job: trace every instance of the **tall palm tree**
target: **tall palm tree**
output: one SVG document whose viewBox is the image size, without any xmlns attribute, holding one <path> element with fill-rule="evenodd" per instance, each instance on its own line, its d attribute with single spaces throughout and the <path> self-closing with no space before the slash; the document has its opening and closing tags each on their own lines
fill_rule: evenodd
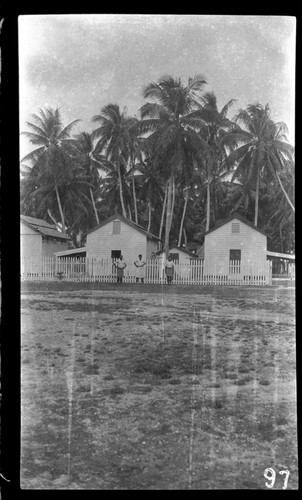
<svg viewBox="0 0 302 500">
<path fill-rule="evenodd" d="M 254 186 L 255 192 L 255 209 L 254 224 L 256 227 L 258 223 L 259 201 L 259 193 L 260 179 L 264 171 L 269 169 L 273 173 L 274 177 L 279 183 L 285 195 L 287 195 L 282 183 L 279 173 L 283 170 L 285 161 L 292 158 L 293 152 L 293 148 L 287 141 L 285 133 L 287 126 L 283 123 L 274 123 L 270 117 L 270 110 L 268 104 L 264 107 L 260 104 L 249 105 L 245 111 L 241 109 L 235 117 L 235 121 L 242 124 L 243 128 L 239 127 L 230 134 L 226 140 L 236 140 L 238 147 L 227 158 L 228 166 L 237 167 L 232 179 L 238 177 L 244 181 L 244 189 L 249 186 Z M 294 207 L 288 196 L 287 200 L 294 212 Z"/>
<path fill-rule="evenodd" d="M 94 192 L 98 189 L 100 181 L 99 169 L 104 167 L 102 155 L 95 149 L 91 135 L 87 132 L 83 132 L 76 135 L 72 142 L 75 152 L 75 160 L 79 163 L 83 170 L 83 173 L 88 180 L 89 184 L 89 193 L 93 209 L 97 226 L 99 223 L 99 217 L 96 205 Z"/>
<path fill-rule="evenodd" d="M 164 155 L 166 159 L 167 196 L 166 213 L 165 236 L 164 248 L 167 256 L 169 249 L 169 238 L 174 210 L 173 201 L 175 197 L 175 179 L 177 174 L 188 160 L 188 151 L 199 152 L 207 148 L 206 142 L 197 132 L 201 125 L 202 120 L 196 115 L 191 114 L 198 108 L 198 100 L 206 83 L 202 76 L 199 75 L 189 79 L 186 85 L 180 79 L 175 79 L 170 76 L 161 78 L 157 83 L 153 82 L 147 85 L 143 92 L 144 98 L 154 101 L 145 103 L 141 109 L 141 118 L 140 129 L 143 134 L 148 132 L 149 136 L 145 140 L 154 144 L 156 154 Z"/>
<path fill-rule="evenodd" d="M 131 202 L 131 194 L 127 179 L 126 164 L 121 161 L 119 166 L 120 172 L 120 176 L 118 172 L 117 165 L 109 160 L 105 157 L 100 158 L 100 165 L 101 169 L 106 175 L 100 179 L 100 206 L 106 205 L 106 212 L 108 216 L 113 212 L 120 212 L 122 208 L 120 196 L 120 180 L 122 183 L 122 187 L 124 206 L 128 208 Z M 128 214 L 127 218 L 131 219 L 128 209 Z"/>
<path fill-rule="evenodd" d="M 141 161 L 136 164 L 136 168 L 138 172 L 139 172 L 137 176 L 139 184 L 141 197 L 140 197 L 141 201 L 145 201 L 147 203 L 148 221 L 147 231 L 150 232 L 151 228 L 152 220 L 152 214 L 155 208 L 159 206 L 161 202 L 162 187 L 160 178 L 159 173 L 156 169 L 150 158 L 146 157 L 145 161 Z"/>
<path fill-rule="evenodd" d="M 22 176 L 20 184 L 21 190 L 21 204 L 22 213 L 29 215 L 47 219 L 49 217 L 53 223 L 57 226 L 58 230 L 62 230 L 62 225 L 59 208 L 57 202 L 54 180 L 50 172 L 44 168 L 44 163 L 39 160 L 31 167 L 27 166 L 23 166 Z M 72 235 L 74 223 L 75 219 L 79 217 L 76 212 L 86 214 L 89 210 L 91 203 L 86 195 L 88 184 L 83 175 L 82 170 L 70 160 L 73 163 L 69 167 L 64 179 L 62 179 L 59 186 L 61 202 L 61 209 L 64 215 L 64 222 L 68 229 L 68 233 Z"/>
<path fill-rule="evenodd" d="M 184 200 L 182 213 L 180 221 L 178 239 L 178 245 L 180 247 L 183 233 L 186 234 L 184 231 L 184 224 L 188 203 L 189 199 L 194 191 L 196 186 L 199 179 L 199 171 L 196 167 L 196 160 L 194 156 L 190 156 L 190 151 L 188 151 L 189 162 L 184 164 L 178 180 L 179 189 L 180 193 L 180 201 L 182 197 Z"/>
<path fill-rule="evenodd" d="M 129 129 L 133 124 L 133 120 L 127 116 L 126 110 L 121 111 L 117 104 L 108 104 L 101 109 L 101 114 L 95 115 L 92 119 L 93 122 L 98 122 L 102 125 L 92 132 L 92 138 L 97 139 L 96 148 L 100 151 L 104 150 L 107 157 L 110 161 L 116 165 L 119 185 L 119 193 L 123 216 L 127 218 L 126 206 L 124 201 L 123 184 L 121 173 L 121 165 L 122 163 L 126 164 L 129 157 Z"/>
<path fill-rule="evenodd" d="M 208 231 L 210 227 L 211 211 L 211 184 L 212 180 L 222 173 L 222 167 L 227 153 L 225 143 L 222 142 L 232 129 L 234 124 L 227 118 L 227 114 L 230 108 L 234 103 L 234 99 L 229 100 L 219 112 L 217 101 L 217 96 L 212 92 L 208 92 L 201 97 L 200 109 L 197 114 L 205 119 L 206 127 L 201 128 L 201 133 L 209 146 L 209 150 L 202 160 L 205 165 L 205 169 L 207 176 L 206 180 L 207 200 L 207 205 L 206 212 L 207 216 L 206 223 L 206 231 Z M 229 139 L 228 144 L 228 148 L 232 149 L 234 143 Z"/>
<path fill-rule="evenodd" d="M 136 162 L 141 163 L 143 159 L 142 148 L 142 140 L 139 136 L 139 127 L 138 129 L 139 120 L 135 117 L 129 117 L 127 121 L 127 131 L 128 161 L 128 170 L 131 174 L 132 190 L 134 213 L 135 219 L 135 223 L 138 224 L 138 210 L 137 206 L 136 185 L 135 177 L 136 167 Z"/>
<path fill-rule="evenodd" d="M 285 253 L 293 249 L 295 218 L 295 216 L 290 204 L 289 204 L 279 183 L 273 183 L 273 175 L 269 171 L 269 178 L 267 181 L 268 190 L 267 215 L 267 222 L 265 229 L 268 235 L 272 234 L 272 239 L 277 245 L 282 253 Z M 280 174 L 280 179 L 287 194 L 294 201 L 294 164 L 291 162 L 285 162 L 285 168 Z"/>
<path fill-rule="evenodd" d="M 63 126 L 60 109 L 46 108 L 45 110 L 40 109 L 38 114 L 32 114 L 33 122 L 25 122 L 30 131 L 21 132 L 29 139 L 30 143 L 38 147 L 23 158 L 21 161 L 30 161 L 32 165 L 37 167 L 40 173 L 40 179 L 51 184 L 55 193 L 61 221 L 62 231 L 65 232 L 66 228 L 64 211 L 62 205 L 62 196 L 61 189 L 63 184 L 70 175 L 70 171 L 72 167 L 69 154 L 70 150 L 69 140 L 71 131 L 74 126 L 79 120 L 75 120 L 66 126 Z M 43 188 L 48 187 L 44 184 Z"/>
</svg>

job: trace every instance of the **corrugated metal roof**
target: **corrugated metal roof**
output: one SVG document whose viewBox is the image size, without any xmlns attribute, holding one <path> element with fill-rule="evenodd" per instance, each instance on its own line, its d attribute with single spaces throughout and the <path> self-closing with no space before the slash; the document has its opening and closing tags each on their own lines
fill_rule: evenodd
<svg viewBox="0 0 302 500">
<path fill-rule="evenodd" d="M 69 240 L 71 239 L 66 233 L 62 233 L 57 230 L 55 226 L 48 223 L 46 221 L 28 216 L 21 215 L 21 220 L 31 227 L 33 229 L 42 234 L 42 236 L 51 237 L 59 239 Z"/>
</svg>

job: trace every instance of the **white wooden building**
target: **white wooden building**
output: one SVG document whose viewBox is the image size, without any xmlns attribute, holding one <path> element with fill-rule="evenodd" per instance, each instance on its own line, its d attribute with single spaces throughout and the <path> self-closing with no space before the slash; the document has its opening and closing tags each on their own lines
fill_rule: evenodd
<svg viewBox="0 0 302 500">
<path fill-rule="evenodd" d="M 196 259 L 198 257 L 194 253 L 189 251 L 184 248 L 176 246 L 172 246 L 169 250 L 169 254 L 172 258 L 172 259 L 175 263 L 184 264 L 188 264 L 190 263 L 192 259 Z M 162 250 L 158 252 L 157 257 L 160 261 L 161 260 L 165 261 L 165 252 L 166 251 Z"/>
<path fill-rule="evenodd" d="M 220 221 L 211 229 L 205 233 L 204 250 L 204 256 L 205 260 L 211 260 L 219 262 L 239 261 L 243 264 L 259 261 L 266 261 L 267 253 L 267 237 L 264 232 L 250 222 L 239 214 L 234 214 L 229 217 Z"/>
<path fill-rule="evenodd" d="M 97 226 L 88 231 L 86 245 L 86 257 L 89 259 L 93 258 L 106 260 L 111 259 L 116 260 L 122 254 L 126 262 L 132 265 L 141 253 L 144 260 L 149 259 L 159 250 L 161 240 L 156 236 L 150 233 L 140 226 L 118 214 L 114 214 Z"/>
<path fill-rule="evenodd" d="M 21 256 L 23 259 L 40 260 L 46 257 L 53 257 L 55 252 L 67 250 L 68 244 L 71 239 L 67 234 L 59 232 L 55 226 L 43 220 L 29 216 L 21 215 L 20 218 L 20 230 Z"/>
</svg>

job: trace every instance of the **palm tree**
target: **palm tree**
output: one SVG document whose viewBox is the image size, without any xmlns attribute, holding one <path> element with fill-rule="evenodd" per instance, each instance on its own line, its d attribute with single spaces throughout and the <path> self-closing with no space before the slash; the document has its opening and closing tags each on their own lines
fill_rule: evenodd
<svg viewBox="0 0 302 500">
<path fill-rule="evenodd" d="M 140 188 L 141 200 L 147 202 L 148 224 L 147 230 L 149 233 L 151 229 L 153 209 L 159 206 L 161 202 L 162 187 L 160 178 L 159 173 L 152 162 L 150 157 L 146 157 L 145 161 L 141 161 L 136 164 L 136 168 L 138 172 L 139 172 L 137 176 Z"/>
<path fill-rule="evenodd" d="M 55 189 L 55 181 L 49 171 L 45 169 L 43 161 L 37 160 L 33 167 L 23 166 L 21 182 L 21 209 L 24 214 L 47 219 L 49 217 L 59 230 L 61 230 L 62 222 L 60 225 L 60 211 L 57 202 L 57 197 Z M 70 159 L 71 164 L 67 170 L 65 177 L 60 183 L 61 209 L 64 215 L 64 222 L 68 228 L 68 233 L 72 235 L 74 222 L 78 216 L 76 212 L 87 214 L 89 211 L 90 200 L 86 195 L 87 191 L 87 183 L 80 168 Z"/>
<path fill-rule="evenodd" d="M 151 134 L 144 140 L 155 146 L 156 155 L 163 155 L 166 161 L 165 176 L 167 180 L 167 192 L 165 238 L 164 246 L 166 255 L 169 251 L 169 238 L 173 216 L 175 195 L 175 179 L 177 174 L 188 160 L 188 151 L 198 153 L 207 148 L 206 141 L 197 133 L 203 121 L 195 114 L 191 114 L 197 109 L 200 93 L 206 84 L 203 77 L 199 75 L 189 79 L 185 86 L 180 79 L 175 79 L 170 76 L 162 78 L 156 83 L 151 83 L 146 86 L 143 93 L 145 99 L 151 99 L 156 102 L 148 102 L 143 105 L 140 111 L 142 120 L 140 124 L 141 133 Z"/>
<path fill-rule="evenodd" d="M 100 158 L 99 166 L 106 175 L 100 179 L 100 206 L 103 206 L 108 217 L 113 212 L 120 212 L 122 208 L 120 196 L 120 182 L 122 183 L 122 187 L 124 206 L 129 207 L 131 200 L 131 195 L 129 186 L 127 180 L 126 164 L 122 162 L 119 164 L 120 176 L 118 172 L 117 165 L 109 160 L 104 156 Z M 129 220 L 131 219 L 128 209 Z"/>
<path fill-rule="evenodd" d="M 267 222 L 265 228 L 268 235 L 271 235 L 271 240 L 276 243 L 278 249 L 283 253 L 288 252 L 293 249 L 294 234 L 295 218 L 294 213 L 284 194 L 284 192 L 279 183 L 273 183 L 274 178 L 271 172 L 269 172 L 269 178 L 267 181 L 268 188 L 267 215 Z M 280 178 L 282 185 L 288 196 L 294 200 L 294 166 L 293 162 L 285 162 L 285 168 L 280 174 Z"/>
<path fill-rule="evenodd" d="M 179 228 L 178 241 L 177 245 L 180 247 L 183 233 L 186 234 L 184 231 L 184 224 L 188 203 L 189 199 L 194 191 L 196 186 L 199 179 L 199 171 L 196 167 L 196 162 L 194 156 L 190 157 L 190 153 L 188 150 L 188 155 L 189 161 L 184 165 L 179 177 L 179 186 L 180 194 L 179 199 L 184 198 L 184 202 L 183 207 Z"/>
<path fill-rule="evenodd" d="M 129 166 L 128 169 L 131 175 L 133 203 L 134 209 L 135 223 L 138 224 L 138 211 L 137 204 L 136 187 L 135 176 L 136 166 L 136 162 L 142 162 L 142 152 L 141 148 L 142 144 L 142 140 L 139 136 L 139 131 L 138 127 L 139 121 L 136 117 L 129 117 L 127 121 L 127 128 L 128 162 Z"/>
<path fill-rule="evenodd" d="M 62 186 L 70 175 L 70 172 L 72 167 L 69 156 L 70 150 L 69 140 L 71 131 L 74 126 L 79 120 L 75 120 L 66 126 L 63 126 L 62 122 L 61 113 L 59 109 L 46 108 L 45 110 L 39 109 L 39 115 L 32 114 L 33 122 L 25 122 L 30 131 L 22 132 L 29 140 L 31 144 L 39 147 L 27 155 L 20 161 L 29 161 L 36 167 L 40 174 L 40 180 L 44 182 L 48 182 L 55 193 L 61 221 L 62 229 L 64 233 L 66 229 L 64 212 L 62 206 L 62 193 L 60 193 Z M 46 189 L 47 185 L 44 184 L 40 189 Z"/>
<path fill-rule="evenodd" d="M 123 187 L 123 183 L 121 175 L 121 163 L 127 164 L 129 156 L 129 129 L 133 124 L 133 120 L 128 118 L 125 108 L 122 112 L 117 104 L 109 104 L 101 109 L 101 114 L 93 116 L 93 122 L 100 122 L 101 126 L 93 131 L 92 136 L 93 139 L 98 139 L 96 146 L 99 152 L 104 150 L 109 161 L 110 161 L 116 165 L 119 185 L 119 193 L 123 216 L 127 218 L 126 208 L 124 198 Z"/>
<path fill-rule="evenodd" d="M 83 132 L 76 135 L 74 141 L 72 141 L 75 152 L 75 160 L 79 163 L 83 170 L 83 173 L 88 180 L 89 184 L 89 193 L 97 225 L 99 224 L 99 217 L 94 196 L 94 192 L 99 186 L 100 180 L 99 169 L 104 167 L 102 155 L 95 149 L 91 135 L 87 132 Z"/>
<path fill-rule="evenodd" d="M 227 114 L 230 108 L 234 103 L 234 99 L 229 100 L 219 112 L 216 95 L 212 92 L 208 92 L 202 96 L 199 110 L 197 115 L 203 118 L 207 126 L 202 128 L 200 132 L 209 145 L 209 152 L 201 159 L 205 165 L 206 177 L 207 204 L 206 211 L 207 216 L 206 223 L 206 231 L 210 229 L 211 209 L 211 184 L 214 178 L 217 178 L 223 171 L 222 167 L 227 153 L 225 143 L 223 143 L 229 132 L 233 127 L 233 123 L 227 118 Z M 229 138 L 228 143 L 228 148 L 232 149 L 233 145 Z"/>
<path fill-rule="evenodd" d="M 270 117 L 270 110 L 267 104 L 264 108 L 261 104 L 248 105 L 246 110 L 241 109 L 234 120 L 242 124 L 244 128 L 239 127 L 231 133 L 226 140 L 237 141 L 238 147 L 227 158 L 228 165 L 232 167 L 236 165 L 236 170 L 233 176 L 233 179 L 237 177 L 244 181 L 244 190 L 250 186 L 255 186 L 255 209 L 254 224 L 256 227 L 258 223 L 259 201 L 259 193 L 260 179 L 264 171 L 269 169 L 279 183 L 293 211 L 294 207 L 291 202 L 284 188 L 279 174 L 284 167 L 285 160 L 292 158 L 293 152 L 293 147 L 288 143 L 285 134 L 287 126 L 283 123 L 274 123 Z"/>
</svg>

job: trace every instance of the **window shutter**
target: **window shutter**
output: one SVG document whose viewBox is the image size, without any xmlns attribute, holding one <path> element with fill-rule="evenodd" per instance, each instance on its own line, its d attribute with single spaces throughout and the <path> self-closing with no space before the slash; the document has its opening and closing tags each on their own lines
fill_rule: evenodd
<svg viewBox="0 0 302 500">
<path fill-rule="evenodd" d="M 231 229 L 232 234 L 237 233 L 237 234 L 240 233 L 240 224 L 238 222 L 234 222 L 233 224 L 232 222 Z"/>
<path fill-rule="evenodd" d="M 121 224 L 119 220 L 117 221 L 113 221 L 113 234 L 120 234 L 120 226 Z"/>
</svg>

